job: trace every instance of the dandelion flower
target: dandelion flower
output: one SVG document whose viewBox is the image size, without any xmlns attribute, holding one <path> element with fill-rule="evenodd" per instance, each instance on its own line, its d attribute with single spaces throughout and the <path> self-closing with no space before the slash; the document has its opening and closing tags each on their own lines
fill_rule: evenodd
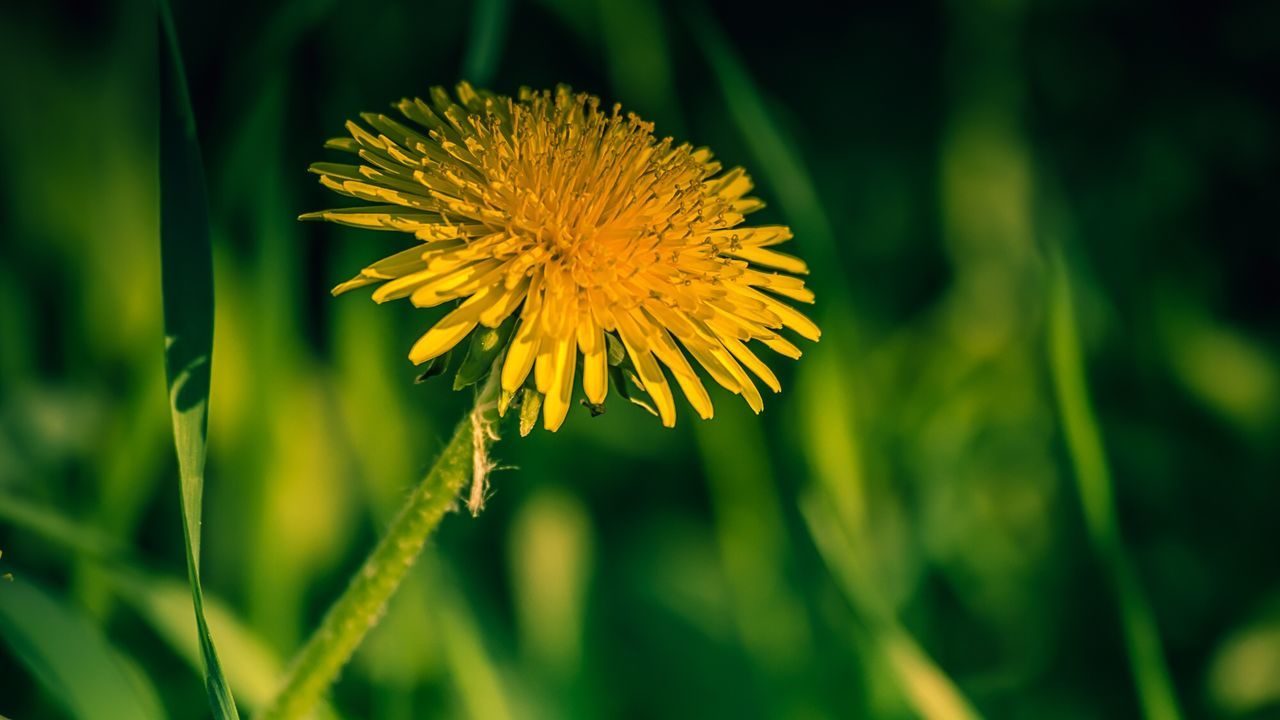
<svg viewBox="0 0 1280 720">
<path fill-rule="evenodd" d="M 611 383 L 622 395 L 649 407 L 667 427 L 675 424 L 676 406 L 668 372 L 700 417 L 712 417 L 712 401 L 690 357 L 711 379 L 744 399 L 757 414 L 763 402 L 751 374 L 775 392 L 781 390 L 776 376 L 748 344 L 756 342 L 790 358 L 801 351 L 780 332 L 785 328 L 816 342 L 819 327 L 783 300 L 811 303 L 814 295 L 797 276 L 808 272 L 804 261 L 772 249 L 793 236 L 787 226 L 743 226 L 744 216 L 763 205 L 748 194 L 753 184 L 741 167 L 723 172 L 708 150 L 653 137 L 653 125 L 621 110 L 601 111 L 598 98 L 561 87 L 553 91 L 521 90 L 516 99 L 480 91 L 463 82 L 454 101 L 441 87 L 432 89 L 429 102 L 405 99 L 394 105 L 411 125 L 381 114 L 363 113 L 364 126 L 348 121 L 349 136 L 329 141 L 325 146 L 357 155 L 360 164 L 315 163 L 311 168 L 327 188 L 372 204 L 302 215 L 357 227 L 413 233 L 417 243 L 365 268 L 357 277 L 334 288 L 334 295 L 373 283 L 376 302 L 405 298 L 422 309 L 457 303 L 414 344 L 408 357 L 416 364 L 437 362 L 471 335 L 469 354 L 480 355 L 500 374 L 502 412 L 518 397 L 554 432 L 568 413 L 577 377 L 590 408 L 601 407 Z"/>
</svg>

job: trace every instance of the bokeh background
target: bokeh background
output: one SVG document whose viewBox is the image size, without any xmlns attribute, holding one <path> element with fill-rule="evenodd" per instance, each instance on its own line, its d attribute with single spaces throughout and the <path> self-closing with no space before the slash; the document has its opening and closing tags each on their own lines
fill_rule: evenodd
<svg viewBox="0 0 1280 720">
<path fill-rule="evenodd" d="M 912 2 L 751 4 L 629 0 L 175 2 L 206 169 L 214 236 L 217 310 L 204 534 L 204 580 L 221 654 L 243 712 L 267 699 L 280 672 L 427 466 L 470 399 L 439 380 L 418 385 L 405 353 L 427 322 L 405 303 L 379 307 L 355 294 L 332 300 L 327 290 L 397 244 L 394 236 L 295 221 L 299 213 L 339 204 L 304 171 L 349 117 L 466 77 L 501 92 L 566 83 L 616 101 L 752 173 L 767 207 L 755 220 L 790 223 L 810 265 L 824 339 L 797 362 L 774 362 L 785 388 L 759 417 L 722 391 L 713 422 L 698 422 L 686 406 L 674 431 L 615 398 L 600 419 L 575 408 L 561 432 L 504 437 L 489 507 L 477 519 L 454 513 L 333 692 L 329 716 L 348 718 L 1067 718 L 1280 717 L 1280 244 L 1275 222 L 1280 173 L 1280 3 Z M 156 23 L 148 1 L 0 5 L 0 574 L 0 714 L 16 719 L 76 717 L 74 697 L 95 697 L 95 648 L 170 718 L 206 717 L 185 580 L 176 474 L 163 374 L 158 232 Z M 21 638 L 45 633 L 85 666 L 68 677 L 26 662 Z"/>
</svg>

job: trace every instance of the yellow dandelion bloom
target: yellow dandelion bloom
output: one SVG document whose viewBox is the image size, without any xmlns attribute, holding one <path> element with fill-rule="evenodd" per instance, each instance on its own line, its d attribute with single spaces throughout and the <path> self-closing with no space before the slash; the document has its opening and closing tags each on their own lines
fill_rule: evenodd
<svg viewBox="0 0 1280 720">
<path fill-rule="evenodd" d="M 763 205 L 748 195 L 753 183 L 740 167 L 723 172 L 708 150 L 653 137 L 653 125 L 620 110 L 602 111 L 597 97 L 560 87 L 554 91 L 521 90 L 516 99 L 480 91 L 463 82 L 454 101 L 441 87 L 431 90 L 431 101 L 405 99 L 394 105 L 413 126 L 381 114 L 363 113 L 364 126 L 348 121 L 349 136 L 329 141 L 325 146 L 358 155 L 359 164 L 315 163 L 311 168 L 328 189 L 375 204 L 303 215 L 353 226 L 412 233 L 419 242 L 368 267 L 333 293 L 373 284 L 375 302 L 404 298 L 422 309 L 460 301 L 416 342 L 408 357 L 418 364 L 441 358 L 480 327 L 486 347 L 504 343 L 500 364 L 503 413 L 517 392 L 541 402 L 544 428 L 558 430 L 568 411 L 578 374 L 586 400 L 594 409 L 604 402 L 610 383 L 633 400 L 642 390 L 665 426 L 674 426 L 676 410 L 668 372 L 700 417 L 712 417 L 712 402 L 690 357 L 715 381 L 761 412 L 763 399 L 748 371 L 775 392 L 781 390 L 776 376 L 748 345 L 754 340 L 787 357 L 799 357 L 801 351 L 780 332 L 784 327 L 815 342 L 821 333 L 815 324 L 783 300 L 811 303 L 814 295 L 796 275 L 808 272 L 804 261 L 772 249 L 792 236 L 787 226 L 743 226 L 744 216 Z"/>
</svg>

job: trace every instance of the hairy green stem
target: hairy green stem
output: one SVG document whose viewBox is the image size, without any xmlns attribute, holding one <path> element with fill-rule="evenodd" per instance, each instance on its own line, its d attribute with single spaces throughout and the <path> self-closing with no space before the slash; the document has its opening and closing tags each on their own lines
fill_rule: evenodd
<svg viewBox="0 0 1280 720">
<path fill-rule="evenodd" d="M 305 716 L 316 705 L 366 635 L 381 620 L 386 604 L 419 556 L 428 537 L 458 499 L 463 487 L 469 483 L 483 487 L 485 474 L 492 468 L 487 455 L 488 443 L 495 438 L 497 380 L 493 373 L 477 395 L 475 407 L 458 425 L 449 441 L 422 482 L 409 496 L 387 532 L 292 663 L 283 686 L 272 703 L 256 717 L 260 720 L 291 720 Z"/>
</svg>

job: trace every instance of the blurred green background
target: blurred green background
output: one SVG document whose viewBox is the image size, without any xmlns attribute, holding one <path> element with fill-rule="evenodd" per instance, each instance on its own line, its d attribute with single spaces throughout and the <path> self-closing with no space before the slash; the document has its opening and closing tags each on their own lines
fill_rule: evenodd
<svg viewBox="0 0 1280 720">
<path fill-rule="evenodd" d="M 810 266 L 824 338 L 798 362 L 773 361 L 785 387 L 756 418 L 739 399 L 715 391 L 716 419 L 699 423 L 686 405 L 674 431 L 615 397 L 599 419 L 576 407 L 560 433 L 504 437 L 488 509 L 477 518 L 453 514 L 333 691 L 330 715 L 347 718 L 1067 718 L 1280 717 L 1280 252 L 1275 217 L 1280 174 L 1280 3 L 878 2 L 843 7 L 595 0 L 358 3 L 334 0 L 234 1 L 174 6 L 203 147 L 214 236 L 217 311 L 204 532 L 204 581 L 219 649 L 243 712 L 267 700 L 282 668 L 364 557 L 470 400 L 440 380 L 417 385 L 405 354 L 426 323 L 410 306 L 328 295 L 329 288 L 397 245 L 395 236 L 294 221 L 298 213 L 341 204 L 304 171 L 347 118 L 464 78 L 502 92 L 566 83 L 616 101 L 752 173 L 767 207 L 753 221 L 791 223 Z M 159 275 L 155 12 L 148 1 L 0 5 L 0 574 L 0 702 L 0 715 L 25 718 L 122 717 L 110 694 L 128 692 L 168 718 L 206 717 L 185 578 L 174 454 L 164 386 Z M 31 665 L 32 645 L 53 648 L 54 665 Z"/>
</svg>

